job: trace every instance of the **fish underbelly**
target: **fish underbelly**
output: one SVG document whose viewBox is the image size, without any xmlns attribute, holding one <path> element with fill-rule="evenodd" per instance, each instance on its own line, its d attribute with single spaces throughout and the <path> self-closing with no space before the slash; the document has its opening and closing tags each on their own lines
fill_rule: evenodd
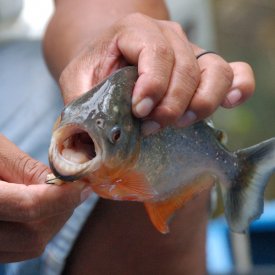
<svg viewBox="0 0 275 275">
<path fill-rule="evenodd" d="M 155 191 L 158 195 L 155 199 L 162 199 L 172 194 L 176 193 L 180 190 L 181 192 L 185 187 L 189 187 L 193 185 L 197 184 L 198 180 L 203 181 L 205 176 L 209 177 L 209 175 L 215 177 L 214 168 L 212 169 L 198 166 L 196 167 L 191 167 L 187 169 L 181 169 L 180 171 L 176 171 L 172 169 L 168 171 L 168 170 L 161 173 L 154 177 L 150 176 L 152 177 L 148 180 Z"/>
</svg>

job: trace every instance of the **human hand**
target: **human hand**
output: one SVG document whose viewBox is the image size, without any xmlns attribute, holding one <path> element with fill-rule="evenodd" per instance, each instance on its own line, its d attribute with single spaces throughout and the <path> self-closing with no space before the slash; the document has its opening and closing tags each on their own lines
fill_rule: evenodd
<svg viewBox="0 0 275 275">
<path fill-rule="evenodd" d="M 47 184 L 43 184 L 49 171 L 48 167 L 36 161 L 21 151 L 5 137 L 0 134 L 0 220 L 0 262 L 13 262 L 35 257 L 41 254 L 49 240 L 53 237 L 64 224 L 71 215 L 75 207 L 89 195 L 91 189 L 81 184 L 67 184 L 61 187 Z"/>
<path fill-rule="evenodd" d="M 145 134 L 149 134 L 169 124 L 174 124 L 179 127 L 187 126 L 210 115 L 221 105 L 228 108 L 238 105 L 252 95 L 254 88 L 254 80 L 253 73 L 249 65 L 241 62 L 229 63 L 216 54 L 205 55 L 197 60 L 196 58 L 203 50 L 189 42 L 179 24 L 168 21 L 158 20 L 139 14 L 131 14 L 115 23 L 100 36 L 88 42 L 79 55 L 75 57 L 63 71 L 60 78 L 60 84 L 65 104 L 89 90 L 115 70 L 127 64 L 137 65 L 139 76 L 134 89 L 132 101 L 134 115 L 141 118 L 146 118 L 143 128 Z"/>
</svg>

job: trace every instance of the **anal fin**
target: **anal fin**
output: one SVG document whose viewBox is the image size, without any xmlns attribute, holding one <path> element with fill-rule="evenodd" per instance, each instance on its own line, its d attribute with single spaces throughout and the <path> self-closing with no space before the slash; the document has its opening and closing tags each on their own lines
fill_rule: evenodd
<svg viewBox="0 0 275 275">
<path fill-rule="evenodd" d="M 210 189 L 213 185 L 215 180 L 213 176 L 208 174 L 206 176 L 205 174 L 198 177 L 191 183 L 185 186 L 178 192 L 177 192 L 170 197 L 164 200 L 158 201 L 150 201 L 144 203 L 146 210 L 153 224 L 161 233 L 165 234 L 169 232 L 169 228 L 168 224 L 170 219 L 177 210 L 181 208 L 189 201 L 195 198 L 199 194 L 203 191 Z"/>
</svg>

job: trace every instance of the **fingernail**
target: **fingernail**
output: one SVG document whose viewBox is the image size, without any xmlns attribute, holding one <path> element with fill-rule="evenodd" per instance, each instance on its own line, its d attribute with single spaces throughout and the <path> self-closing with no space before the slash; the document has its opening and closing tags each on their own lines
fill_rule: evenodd
<svg viewBox="0 0 275 275">
<path fill-rule="evenodd" d="M 155 122 L 156 121 L 146 120 L 148 121 L 144 121 L 142 125 L 142 134 L 146 136 L 157 132 L 161 127 L 159 123 Z"/>
<path fill-rule="evenodd" d="M 86 187 L 86 189 L 85 187 L 81 193 L 80 198 L 81 202 L 83 202 L 90 196 L 93 191 L 92 191 L 91 187 Z"/>
<path fill-rule="evenodd" d="M 145 117 L 152 111 L 154 104 L 153 100 L 151 98 L 147 97 L 143 99 L 137 104 L 136 103 L 135 109 L 136 115 L 139 117 Z"/>
<path fill-rule="evenodd" d="M 192 124 L 197 119 L 197 115 L 192 111 L 189 111 L 185 112 L 181 118 L 180 117 L 176 123 L 176 126 L 181 127 L 186 127 Z"/>
<path fill-rule="evenodd" d="M 236 105 L 240 100 L 242 96 L 242 94 L 240 90 L 238 89 L 234 89 L 232 90 L 227 94 L 226 98 L 232 107 Z"/>
</svg>

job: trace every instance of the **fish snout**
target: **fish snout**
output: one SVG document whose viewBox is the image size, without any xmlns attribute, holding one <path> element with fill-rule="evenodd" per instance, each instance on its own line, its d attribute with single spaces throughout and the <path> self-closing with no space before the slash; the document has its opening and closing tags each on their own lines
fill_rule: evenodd
<svg viewBox="0 0 275 275">
<path fill-rule="evenodd" d="M 94 138 L 86 131 L 77 125 L 68 125 L 60 128 L 55 131 L 52 138 L 50 147 L 49 152 L 49 160 L 50 166 L 52 170 L 56 177 L 65 181 L 73 181 L 80 178 L 84 176 L 87 172 L 94 171 L 98 168 L 101 161 L 101 152 L 100 148 Z"/>
</svg>

